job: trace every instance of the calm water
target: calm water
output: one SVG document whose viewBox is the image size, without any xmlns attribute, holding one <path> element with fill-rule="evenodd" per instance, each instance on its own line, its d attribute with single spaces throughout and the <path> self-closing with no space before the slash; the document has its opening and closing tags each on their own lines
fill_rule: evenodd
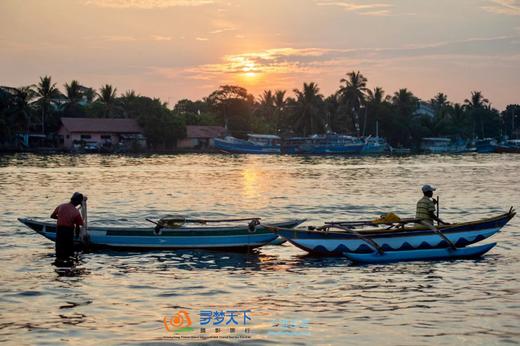
<svg viewBox="0 0 520 346">
<path fill-rule="evenodd" d="M 308 225 L 332 219 L 361 219 L 392 211 L 402 216 L 412 216 L 422 183 L 437 185 L 441 196 L 441 216 L 449 221 L 476 219 L 520 205 L 520 155 L 419 156 L 402 158 L 369 158 L 189 155 L 134 157 L 102 156 L 18 156 L 0 156 L 0 340 L 15 344 L 115 344 L 188 343 L 186 337 L 244 335 L 252 338 L 240 342 L 252 344 L 388 344 L 411 345 L 449 344 L 503 344 L 520 342 L 520 251 L 520 218 L 516 218 L 495 238 L 500 244 L 481 260 L 426 263 L 422 262 L 352 267 L 346 259 L 312 258 L 290 245 L 265 247 L 248 254 L 195 251 L 136 253 L 111 252 L 84 254 L 75 272 L 62 276 L 53 265 L 53 244 L 17 222 L 19 216 L 46 216 L 76 189 L 89 195 L 89 224 L 146 225 L 145 217 L 154 217 L 173 212 L 194 216 L 260 216 L 267 219 L 309 218 Z M 202 335 L 199 322 L 200 310 L 251 310 L 248 334 L 241 324 L 233 335 L 225 326 L 218 335 L 211 327 Z M 194 331 L 176 334 L 166 331 L 162 317 L 173 315 L 185 309 L 193 319 Z M 220 344 L 238 342 L 231 339 L 219 339 Z M 215 339 L 206 341 L 194 339 L 198 343 L 216 343 Z"/>
</svg>

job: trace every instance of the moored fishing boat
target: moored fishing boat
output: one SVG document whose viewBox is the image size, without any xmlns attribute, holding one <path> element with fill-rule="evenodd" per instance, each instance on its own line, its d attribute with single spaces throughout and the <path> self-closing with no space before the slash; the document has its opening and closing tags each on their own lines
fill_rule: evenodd
<svg viewBox="0 0 520 346">
<path fill-rule="evenodd" d="M 496 147 L 496 152 L 499 153 L 520 153 L 520 140 L 516 139 L 512 140 L 509 140 L 504 143 L 498 144 Z"/>
<path fill-rule="evenodd" d="M 436 137 L 428 137 L 426 138 L 422 138 L 420 146 L 421 151 L 425 153 L 434 153 L 432 154 L 441 153 L 446 153 L 449 151 L 449 147 L 452 140 L 448 138 Z"/>
<path fill-rule="evenodd" d="M 328 133 L 324 135 L 314 135 L 307 137 L 295 137 L 287 138 L 282 141 L 282 153 L 287 154 L 318 155 L 340 155 L 359 154 L 363 148 L 365 144 L 363 141 L 351 136 L 332 133 Z"/>
<path fill-rule="evenodd" d="M 435 227 L 415 224 L 421 220 L 409 219 L 383 223 L 375 221 L 333 222 L 327 223 L 323 226 L 311 229 L 288 229 L 268 227 L 272 231 L 285 238 L 294 245 L 310 253 L 332 256 L 337 256 L 355 254 L 371 254 L 365 258 L 372 259 L 376 253 L 380 256 L 378 260 L 385 261 L 383 254 L 387 254 L 388 261 L 436 258 L 450 258 L 450 252 L 440 251 L 427 253 L 413 252 L 403 254 L 407 251 L 413 251 L 443 249 L 452 248 L 451 257 L 462 256 L 465 251 L 457 252 L 459 249 L 488 238 L 499 231 L 509 220 L 515 216 L 515 212 L 512 207 L 509 212 L 493 217 L 470 222 L 463 222 Z M 467 250 L 465 255 L 474 256 L 479 252 Z M 361 229 L 367 226 L 374 226 L 369 229 Z M 364 257 L 352 256 L 360 260 Z M 409 223 L 414 226 L 406 227 Z"/>
<path fill-rule="evenodd" d="M 480 153 L 493 153 L 496 151 L 497 143 L 495 139 L 491 138 L 485 138 L 483 139 L 479 139 L 475 141 L 475 147 L 477 152 Z"/>
<path fill-rule="evenodd" d="M 388 150 L 389 150 L 389 148 L 388 144 L 385 139 L 377 136 L 375 137 L 369 137 L 365 139 L 365 143 L 361 151 L 361 154 L 366 155 L 373 155 L 382 154 Z"/>
<path fill-rule="evenodd" d="M 210 227 L 202 225 L 192 226 L 179 225 L 155 227 L 99 227 L 88 225 L 88 247 L 93 249 L 106 248 L 125 250 L 155 250 L 178 249 L 223 249 L 238 250 L 249 249 L 262 246 L 276 240 L 278 236 L 269 231 L 262 224 L 252 228 L 250 224 L 238 225 L 234 221 L 234 225 Z M 55 241 L 56 237 L 56 226 L 55 222 L 40 221 L 28 218 L 18 218 L 20 222 L 50 240 Z M 273 223 L 273 226 L 292 229 L 306 220 L 289 220 L 289 221 Z M 259 219 L 246 219 L 250 221 Z"/>
<path fill-rule="evenodd" d="M 260 154 L 280 154 L 280 137 L 275 135 L 253 134 L 248 134 L 248 140 L 244 140 L 229 136 L 222 138 L 214 138 L 213 141 L 215 148 L 228 153 Z"/>
</svg>

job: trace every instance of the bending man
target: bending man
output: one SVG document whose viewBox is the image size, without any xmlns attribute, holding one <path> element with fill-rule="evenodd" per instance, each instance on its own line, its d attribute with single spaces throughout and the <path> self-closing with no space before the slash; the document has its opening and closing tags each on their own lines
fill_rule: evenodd
<svg viewBox="0 0 520 346">
<path fill-rule="evenodd" d="M 86 199 L 81 193 L 75 192 L 68 203 L 64 203 L 58 206 L 51 215 L 50 217 L 57 220 L 57 228 L 55 245 L 56 257 L 58 261 L 68 260 L 74 255 L 74 235 L 79 233 L 79 227 L 85 224 L 77 207 Z"/>
</svg>

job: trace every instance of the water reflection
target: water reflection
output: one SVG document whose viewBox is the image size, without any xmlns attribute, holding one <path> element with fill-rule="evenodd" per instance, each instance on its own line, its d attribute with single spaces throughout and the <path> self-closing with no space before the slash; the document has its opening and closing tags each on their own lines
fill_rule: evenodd
<svg viewBox="0 0 520 346">
<path fill-rule="evenodd" d="M 252 344 L 377 344 L 395 342 L 411 345 L 452 344 L 464 339 L 468 343 L 493 344 L 517 341 L 518 335 L 514 322 L 517 317 L 518 271 L 513 264 L 519 262 L 520 222 L 516 218 L 495 238 L 500 245 L 481 260 L 363 266 L 354 266 L 345 258 L 312 257 L 289 245 L 264 247 L 245 253 L 185 250 L 141 253 L 133 252 L 103 252 L 82 254 L 74 270 L 62 272 L 52 265 L 54 255 L 53 244 L 19 224 L 15 218 L 22 216 L 47 216 L 57 203 L 69 199 L 71 191 L 85 191 L 89 196 L 89 224 L 137 226 L 148 224 L 144 219 L 174 212 L 196 216 L 258 215 L 267 220 L 307 218 L 312 225 L 323 221 L 371 218 L 381 212 L 393 211 L 404 217 L 414 214 L 420 187 L 425 182 L 438 186 L 442 197 L 442 211 L 450 221 L 475 219 L 511 205 L 518 205 L 520 157 L 511 155 L 416 156 L 399 158 L 255 156 L 233 155 L 144 155 L 140 156 L 66 155 L 45 156 L 24 154 L 0 156 L 0 233 L 3 241 L 0 247 L 0 339 L 19 344 L 98 343 L 102 344 L 171 343 L 164 333 L 162 317 L 182 308 L 194 313 L 207 307 L 248 308 L 255 311 Z M 275 319 L 309 319 L 309 336 L 273 336 Z"/>
</svg>

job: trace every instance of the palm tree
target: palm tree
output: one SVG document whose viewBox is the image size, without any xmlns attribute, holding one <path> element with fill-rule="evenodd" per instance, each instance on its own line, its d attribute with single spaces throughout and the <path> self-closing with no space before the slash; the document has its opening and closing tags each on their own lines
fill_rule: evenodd
<svg viewBox="0 0 520 346">
<path fill-rule="evenodd" d="M 346 74 L 348 78 L 344 78 L 340 80 L 340 83 L 344 83 L 346 85 L 341 85 L 339 90 L 340 100 L 348 112 L 352 114 L 353 125 L 359 137 L 360 132 L 359 113 L 360 108 L 364 105 L 367 91 L 368 90 L 366 86 L 367 80 L 359 71 L 353 71 Z"/>
<path fill-rule="evenodd" d="M 419 120 L 414 118 L 414 116 L 418 103 L 418 99 L 408 89 L 404 88 L 394 93 L 391 99 L 393 105 L 397 112 L 396 117 L 397 123 L 400 129 L 401 142 L 410 144 L 410 139 L 413 139 L 414 135 L 420 135 L 419 131 L 412 131 L 412 127 L 416 125 Z"/>
<path fill-rule="evenodd" d="M 95 89 L 88 87 L 83 87 L 83 94 L 85 98 L 87 103 L 89 104 L 93 102 L 97 94 L 95 90 Z"/>
<path fill-rule="evenodd" d="M 488 99 L 484 98 L 481 91 L 472 91 L 470 99 L 465 99 L 465 107 L 469 110 L 471 115 L 474 122 L 474 128 L 478 123 L 480 126 L 480 136 L 484 138 L 484 123 L 483 119 L 482 110 L 483 110 L 490 106 Z"/>
<path fill-rule="evenodd" d="M 384 91 L 381 87 L 377 87 L 372 90 L 368 89 L 367 92 L 367 96 L 366 100 L 367 104 L 375 105 L 379 105 L 383 103 L 384 102 L 389 101 L 391 97 L 389 95 L 385 95 Z"/>
<path fill-rule="evenodd" d="M 31 86 L 25 86 L 27 87 L 15 88 L 10 89 L 13 96 L 12 101 L 12 105 L 11 112 L 14 124 L 17 129 L 22 130 L 26 133 L 30 132 L 31 124 L 31 120 L 33 113 L 33 109 L 32 102 L 35 96 L 35 93 Z"/>
<path fill-rule="evenodd" d="M 52 83 L 51 76 L 43 76 L 45 77 L 40 77 L 40 81 L 36 87 L 35 95 L 37 98 L 36 103 L 39 107 L 41 111 L 41 121 L 42 133 L 45 134 L 45 120 L 51 110 L 51 107 L 60 96 L 61 94 L 57 87 L 56 88 L 56 83 Z"/>
<path fill-rule="evenodd" d="M 372 90 L 368 89 L 367 91 L 366 104 L 366 110 L 367 112 L 365 118 L 364 133 L 367 125 L 367 118 L 371 117 L 370 127 L 375 126 L 377 127 L 375 123 L 380 120 L 383 104 L 389 101 L 391 97 L 389 95 L 385 95 L 383 88 L 377 87 Z"/>
<path fill-rule="evenodd" d="M 259 101 L 258 108 L 255 110 L 260 113 L 263 118 L 267 121 L 271 120 L 273 118 L 273 114 L 275 109 L 274 104 L 274 96 L 271 90 L 264 90 L 263 95 L 262 93 L 259 97 Z"/>
<path fill-rule="evenodd" d="M 66 102 L 65 104 L 66 108 L 71 109 L 73 109 L 77 107 L 82 99 L 83 95 L 82 90 L 81 92 L 82 87 L 81 86 L 77 80 L 73 80 L 70 84 L 66 83 L 65 85 L 64 83 L 65 91 Z"/>
<path fill-rule="evenodd" d="M 418 100 L 413 94 L 413 93 L 405 88 L 395 92 L 391 99 L 393 104 L 397 109 L 402 116 L 409 119 L 414 113 L 417 108 L 417 104 Z"/>
<path fill-rule="evenodd" d="M 455 105 L 450 106 L 449 113 L 451 121 L 454 131 L 457 135 L 464 136 L 469 135 L 465 132 L 467 121 L 467 114 L 464 106 L 458 103 L 453 104 Z"/>
<path fill-rule="evenodd" d="M 103 105 L 104 110 L 103 112 L 105 117 L 109 118 L 113 116 L 115 112 L 117 105 L 117 89 L 108 84 L 106 84 L 100 88 L 98 95 L 97 101 Z"/>
<path fill-rule="evenodd" d="M 313 82 L 309 83 L 303 83 L 303 90 L 295 89 L 293 90 L 296 95 L 296 99 L 294 103 L 295 128 L 299 130 L 306 136 L 311 133 L 315 133 L 323 128 L 324 119 L 322 118 L 323 96 L 319 92 L 319 88 L 316 83 Z"/>
<path fill-rule="evenodd" d="M 276 127 L 276 130 L 279 131 L 281 126 L 283 116 L 286 114 L 287 106 L 287 100 L 285 97 L 286 91 L 284 90 L 275 90 L 273 98 L 274 108 L 275 108 L 274 115 Z"/>
<path fill-rule="evenodd" d="M 480 91 L 473 91 L 472 93 L 471 91 L 471 95 L 470 99 L 465 99 L 465 104 L 469 109 L 473 109 L 484 108 L 488 103 L 489 105 L 489 100 L 483 97 L 482 92 Z"/>
<path fill-rule="evenodd" d="M 433 108 L 437 109 L 441 109 L 445 107 L 449 106 L 449 102 L 446 94 L 440 92 L 434 96 L 435 97 L 430 100 L 430 104 L 431 104 Z"/>
</svg>

